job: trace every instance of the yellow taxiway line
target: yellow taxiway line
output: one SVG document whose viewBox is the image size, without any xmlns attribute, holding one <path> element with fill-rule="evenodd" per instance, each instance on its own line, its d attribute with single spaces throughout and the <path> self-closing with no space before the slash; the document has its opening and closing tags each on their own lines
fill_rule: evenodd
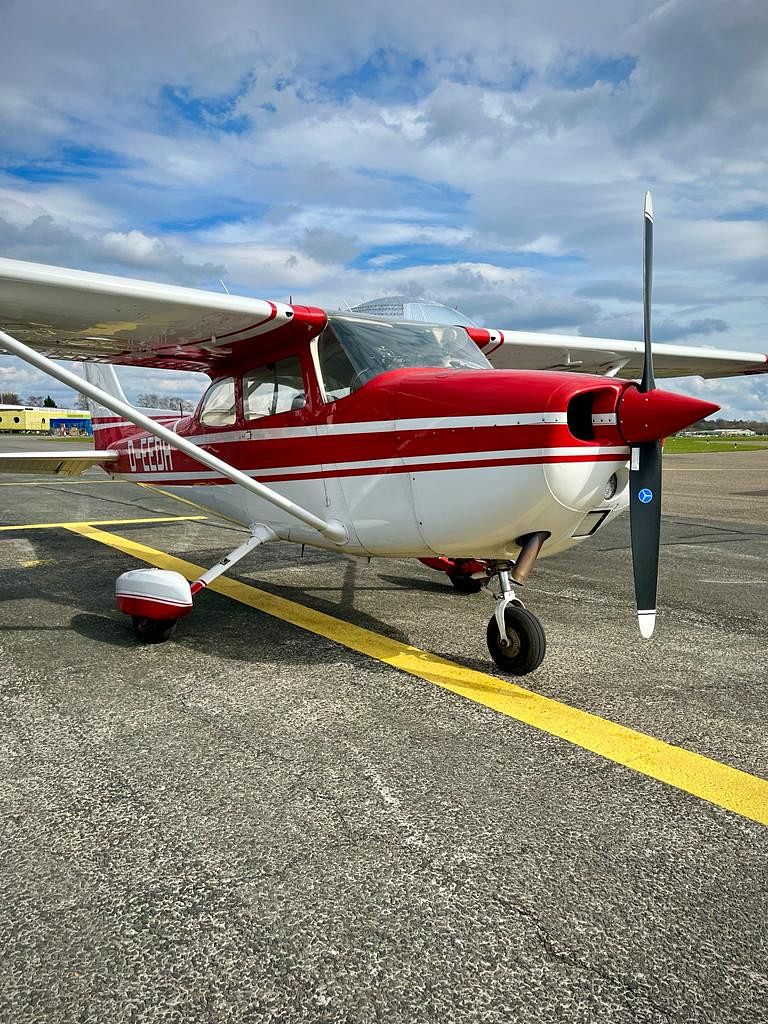
<svg viewBox="0 0 768 1024">
<path fill-rule="evenodd" d="M 764 825 L 768 825 L 768 781 L 587 712 L 533 692 L 518 685 L 466 667 L 234 579 L 219 577 L 208 588 L 243 604 L 349 648 L 620 764 Z M 180 572 L 189 580 L 197 579 L 205 570 L 201 567 L 132 540 L 97 529 L 94 524 L 65 524 L 69 531 L 132 556 L 151 565 Z"/>
<path fill-rule="evenodd" d="M 90 520 L 83 522 L 62 522 L 27 524 L 1 525 L 0 531 L 17 531 L 62 528 L 67 529 L 87 525 L 97 526 L 108 525 L 118 525 L 145 524 L 184 521 L 204 520 L 209 517 L 201 515 L 187 515 L 185 516 L 167 516 L 102 520 Z"/>
</svg>

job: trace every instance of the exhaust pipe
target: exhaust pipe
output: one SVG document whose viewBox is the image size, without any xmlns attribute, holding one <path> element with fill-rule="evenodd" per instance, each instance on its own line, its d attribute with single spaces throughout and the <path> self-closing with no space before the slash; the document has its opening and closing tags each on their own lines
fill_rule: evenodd
<svg viewBox="0 0 768 1024">
<path fill-rule="evenodd" d="M 525 584 L 533 568 L 544 542 L 552 535 L 546 531 L 527 534 L 516 539 L 515 543 L 521 546 L 521 551 L 510 573 L 510 577 L 514 583 L 521 586 Z"/>
</svg>

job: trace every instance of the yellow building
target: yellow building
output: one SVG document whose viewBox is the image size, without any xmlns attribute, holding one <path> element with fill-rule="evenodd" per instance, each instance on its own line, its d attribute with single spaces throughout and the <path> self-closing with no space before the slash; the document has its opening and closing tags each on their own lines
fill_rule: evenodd
<svg viewBox="0 0 768 1024">
<path fill-rule="evenodd" d="M 46 407 L 40 408 L 17 406 L 0 405 L 0 432 L 35 433 L 48 433 L 50 429 L 50 422 L 52 418 L 84 419 L 90 420 L 90 413 L 83 410 L 66 410 Z"/>
</svg>

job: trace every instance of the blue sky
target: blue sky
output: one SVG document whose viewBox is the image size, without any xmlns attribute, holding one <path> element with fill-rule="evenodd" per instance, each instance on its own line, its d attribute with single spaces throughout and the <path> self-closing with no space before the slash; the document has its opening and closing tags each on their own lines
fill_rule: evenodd
<svg viewBox="0 0 768 1024">
<path fill-rule="evenodd" d="M 766 153 L 768 77 L 768 6 L 755 0 L 582 1 L 485 0 L 470 7 L 454 0 L 415 0 L 406 7 L 331 0 L 315 15 L 293 6 L 231 0 L 214 8 L 200 2 L 111 5 L 85 0 L 74 8 L 13 3 L 3 11 L 4 35 L 11 41 L 0 69 L 0 251 L 1 255 L 219 290 L 223 279 L 230 291 L 333 307 L 402 292 L 451 304 L 488 326 L 591 335 L 637 337 L 640 330 L 640 214 L 644 189 L 652 187 L 656 209 L 655 312 L 658 340 L 759 351 L 768 351 L 768 207 Z M 727 414 L 768 418 L 768 384 L 756 377 L 705 385 Z M 38 376 L 5 356 L 0 361 L 0 388 L 37 393 L 47 388 Z M 191 397 L 200 391 L 201 377 L 161 375 L 153 386 Z M 146 386 L 145 375 L 127 373 L 129 395 Z"/>
</svg>

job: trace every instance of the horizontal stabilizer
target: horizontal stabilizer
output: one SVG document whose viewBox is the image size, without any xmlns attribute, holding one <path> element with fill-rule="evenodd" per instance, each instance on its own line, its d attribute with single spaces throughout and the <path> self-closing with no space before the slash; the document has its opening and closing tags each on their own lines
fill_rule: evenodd
<svg viewBox="0 0 768 1024">
<path fill-rule="evenodd" d="M 84 450 L 63 452 L 24 452 L 0 453 L 0 473 L 37 474 L 68 476 L 79 476 L 91 467 L 114 461 L 118 458 L 117 452 L 111 451 Z"/>
</svg>

